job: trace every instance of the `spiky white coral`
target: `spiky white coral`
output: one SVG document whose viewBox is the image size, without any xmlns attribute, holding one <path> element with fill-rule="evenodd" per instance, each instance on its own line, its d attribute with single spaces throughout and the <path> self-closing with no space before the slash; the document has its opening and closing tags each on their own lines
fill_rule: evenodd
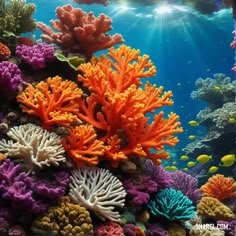
<svg viewBox="0 0 236 236">
<path fill-rule="evenodd" d="M 72 171 L 69 196 L 76 203 L 94 212 L 99 218 L 103 220 L 108 219 L 112 221 L 119 221 L 120 217 L 119 212 L 113 210 L 116 207 L 123 207 L 124 205 L 126 193 L 120 180 L 116 177 L 111 174 L 108 170 L 95 167 L 84 167 Z"/>
<path fill-rule="evenodd" d="M 61 139 L 56 133 L 50 132 L 38 126 L 29 123 L 24 125 L 16 126 L 12 127 L 7 133 L 7 136 L 13 139 L 8 141 L 4 139 L 0 141 L 0 152 L 6 153 L 8 157 L 9 156 L 16 157 L 23 159 L 24 164 L 28 170 L 29 173 L 33 171 L 36 168 L 41 168 L 44 166 L 49 166 L 51 165 L 58 166 L 60 162 L 64 162 L 66 160 L 64 156 L 63 157 L 64 151 L 63 147 L 61 143 Z"/>
</svg>

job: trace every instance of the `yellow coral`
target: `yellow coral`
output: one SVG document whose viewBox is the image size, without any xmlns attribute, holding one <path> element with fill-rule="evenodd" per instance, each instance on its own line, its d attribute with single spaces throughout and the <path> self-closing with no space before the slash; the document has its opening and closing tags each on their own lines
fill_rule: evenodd
<svg viewBox="0 0 236 236">
<path fill-rule="evenodd" d="M 49 235 L 62 236 L 60 235 L 69 236 L 93 236 L 93 227 L 89 212 L 85 208 L 78 205 L 72 204 L 68 202 L 68 199 L 63 199 L 60 205 L 49 208 L 47 212 L 37 218 L 33 223 L 31 227 L 32 232 L 38 235 Z"/>
<path fill-rule="evenodd" d="M 210 227 L 211 226 L 210 228 L 209 225 L 205 224 L 205 225 L 203 224 L 201 225 L 196 225 L 191 228 L 189 235 L 192 236 L 223 236 L 225 235 L 224 231 L 220 231 L 222 230 L 216 228 L 215 226 L 215 229 L 211 223 Z"/>
<path fill-rule="evenodd" d="M 186 236 L 186 232 L 183 226 L 180 225 L 175 223 L 173 223 L 168 227 L 167 232 L 168 230 L 168 236 Z"/>
<path fill-rule="evenodd" d="M 231 220 L 235 218 L 234 214 L 231 210 L 231 209 L 226 206 L 217 199 L 216 199 L 212 197 L 202 197 L 202 198 L 198 204 L 197 207 L 197 214 L 203 217 L 208 218 L 215 220 Z"/>
</svg>

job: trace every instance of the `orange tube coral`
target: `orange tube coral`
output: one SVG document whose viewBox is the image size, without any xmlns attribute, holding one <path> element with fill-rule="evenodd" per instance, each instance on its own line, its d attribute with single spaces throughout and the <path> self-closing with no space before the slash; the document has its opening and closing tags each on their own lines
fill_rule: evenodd
<svg viewBox="0 0 236 236">
<path fill-rule="evenodd" d="M 79 107 L 78 101 L 82 94 L 82 90 L 80 90 L 74 82 L 66 80 L 64 82 L 61 77 L 57 76 L 52 78 L 50 76 L 46 81 L 42 81 L 35 85 L 29 84 L 24 91 L 23 91 L 17 96 L 17 100 L 20 104 L 20 106 L 24 112 L 36 116 L 40 118 L 43 124 L 42 124 L 44 128 L 49 129 L 52 125 L 56 124 L 64 126 L 68 126 L 74 121 L 78 119 L 75 114 L 78 113 Z"/>
<path fill-rule="evenodd" d="M 218 174 L 208 179 L 208 182 L 201 187 L 201 191 L 203 192 L 203 196 L 209 197 L 213 197 L 219 200 L 220 201 L 236 196 L 236 183 L 233 178 L 227 177 L 226 177 L 223 175 Z"/>
</svg>

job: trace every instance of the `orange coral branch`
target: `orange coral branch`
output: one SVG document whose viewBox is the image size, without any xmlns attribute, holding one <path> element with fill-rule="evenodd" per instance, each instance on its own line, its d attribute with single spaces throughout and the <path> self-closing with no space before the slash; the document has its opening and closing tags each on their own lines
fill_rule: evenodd
<svg viewBox="0 0 236 236">
<path fill-rule="evenodd" d="M 98 156 L 102 156 L 104 153 L 105 148 L 104 150 L 103 142 L 97 139 L 97 136 L 92 126 L 81 125 L 76 127 L 72 127 L 69 129 L 69 133 L 67 137 L 62 139 L 62 143 L 65 149 L 68 154 L 76 164 L 78 167 L 82 167 L 85 163 L 91 165 L 97 165 L 99 161 Z"/>
<path fill-rule="evenodd" d="M 82 94 L 82 90 L 80 90 L 74 82 L 66 80 L 64 82 L 61 77 L 57 76 L 52 78 L 50 76 L 46 81 L 42 81 L 35 85 L 29 84 L 24 91 L 23 91 L 17 96 L 17 100 L 20 104 L 20 106 L 24 112 L 39 117 L 43 123 L 43 127 L 49 129 L 52 125 L 57 124 L 64 126 L 68 126 L 74 121 L 78 119 L 76 115 L 74 115 L 78 113 L 79 107 L 78 101 Z"/>
<path fill-rule="evenodd" d="M 233 178 L 227 177 L 226 177 L 223 175 L 217 174 L 210 178 L 209 178 L 208 182 L 201 187 L 201 191 L 203 192 L 203 196 L 209 197 L 213 197 L 221 201 L 225 199 L 231 198 L 236 196 L 236 183 Z"/>
</svg>

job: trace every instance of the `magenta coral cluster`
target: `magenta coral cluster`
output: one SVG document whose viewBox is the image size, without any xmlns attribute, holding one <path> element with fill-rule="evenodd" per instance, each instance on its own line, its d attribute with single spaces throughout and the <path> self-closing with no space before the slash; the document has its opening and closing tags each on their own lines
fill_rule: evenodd
<svg viewBox="0 0 236 236">
<path fill-rule="evenodd" d="M 145 204 L 149 201 L 150 197 L 150 194 L 153 193 L 157 192 L 157 185 L 150 177 L 143 174 L 141 175 L 140 175 L 135 178 L 130 178 L 126 180 L 123 182 L 124 186 L 127 191 L 128 195 L 131 199 L 131 202 L 136 205 L 141 205 Z"/>
<path fill-rule="evenodd" d="M 23 80 L 22 79 L 22 75 L 20 70 L 16 64 L 6 61 L 4 61 L 0 63 L 0 91 L 2 92 L 4 92 L 9 91 L 7 92 L 17 91 Z"/>
<path fill-rule="evenodd" d="M 51 45 L 44 43 L 39 43 L 31 46 L 21 45 L 20 45 L 16 47 L 16 52 L 15 50 L 16 55 L 20 57 L 23 61 L 30 65 L 34 70 L 42 69 L 46 67 L 47 60 L 48 61 L 50 61 L 54 59 L 55 57 L 54 55 L 55 51 L 54 47 Z"/>
</svg>

